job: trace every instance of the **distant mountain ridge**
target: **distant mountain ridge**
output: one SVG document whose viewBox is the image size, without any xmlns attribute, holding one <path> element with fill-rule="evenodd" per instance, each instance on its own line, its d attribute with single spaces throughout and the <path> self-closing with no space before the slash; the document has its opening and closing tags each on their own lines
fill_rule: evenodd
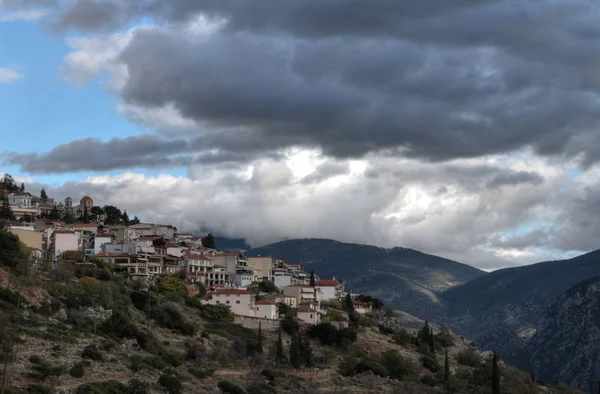
<svg viewBox="0 0 600 394">
<path fill-rule="evenodd" d="M 544 322 L 548 310 L 561 294 L 578 283 L 600 275 L 600 251 L 595 251 L 571 259 L 544 262 L 527 266 L 511 268 L 495 271 L 462 285 L 448 290 L 441 294 L 445 311 L 436 310 L 447 315 L 438 315 L 439 319 L 460 333 L 474 340 L 483 348 L 498 350 L 505 360 L 524 369 L 529 368 L 529 342 L 538 329 Z"/>
<path fill-rule="evenodd" d="M 528 344 L 525 353 L 533 370 L 539 378 L 549 382 L 556 381 L 590 392 L 596 392 L 600 375 L 600 276 L 576 285 L 568 290 L 551 306 L 543 319 L 536 333 Z"/>
<path fill-rule="evenodd" d="M 272 256 L 292 262 L 303 262 L 307 271 L 313 270 L 322 277 L 334 277 L 344 278 L 346 289 L 358 292 L 364 292 L 383 299 L 387 304 L 412 314 L 423 310 L 439 308 L 439 293 L 450 288 L 467 282 L 486 273 L 468 265 L 406 248 L 394 248 L 388 249 L 370 245 L 347 243 L 326 239 L 309 238 L 288 240 L 248 250 L 247 256 Z"/>
</svg>

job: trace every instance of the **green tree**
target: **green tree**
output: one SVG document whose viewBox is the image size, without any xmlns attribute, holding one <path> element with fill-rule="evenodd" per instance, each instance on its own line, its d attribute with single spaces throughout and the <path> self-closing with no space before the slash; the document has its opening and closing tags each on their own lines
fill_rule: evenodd
<svg viewBox="0 0 600 394">
<path fill-rule="evenodd" d="M 19 188 L 16 184 L 13 177 L 9 174 L 5 173 L 3 178 L 0 181 L 0 189 L 2 189 L 8 191 L 15 191 L 19 189 Z"/>
<path fill-rule="evenodd" d="M 314 272 L 315 271 L 311 270 L 310 275 L 310 284 L 308 284 L 312 287 L 315 287 L 315 277 Z"/>
<path fill-rule="evenodd" d="M 31 223 L 33 221 L 33 217 L 29 214 L 25 214 L 22 218 L 21 220 L 26 223 Z"/>
<path fill-rule="evenodd" d="M 90 220 L 97 222 L 99 219 L 101 215 L 102 217 L 105 213 L 104 211 L 101 207 L 97 206 L 93 206 L 90 213 Z"/>
<path fill-rule="evenodd" d="M 63 219 L 65 223 L 70 224 L 74 223 L 76 220 L 76 219 L 71 210 L 67 209 L 66 208 Z"/>
<path fill-rule="evenodd" d="M 40 193 L 40 200 L 44 203 L 46 203 L 48 200 L 48 196 L 44 188 L 43 187 Z"/>
<path fill-rule="evenodd" d="M 302 357 L 301 353 L 299 335 L 296 331 L 292 336 L 289 353 L 290 353 L 290 365 L 296 369 L 299 369 L 301 366 L 301 357 Z"/>
<path fill-rule="evenodd" d="M 201 238 L 202 245 L 206 248 L 212 249 L 216 249 L 216 245 L 214 237 L 211 233 L 210 233 L 205 236 L 206 237 Z"/>
<path fill-rule="evenodd" d="M 8 231 L 4 229 L 0 229 L 0 265 L 7 266 L 12 268 L 16 267 L 24 258 L 23 246 L 19 240 L 17 236 Z"/>
<path fill-rule="evenodd" d="M 348 293 L 345 298 L 345 306 L 347 311 L 351 314 L 354 310 L 353 300 L 352 299 L 350 294 Z"/>
<path fill-rule="evenodd" d="M 125 210 L 122 215 L 121 221 L 122 219 L 123 224 L 128 225 L 129 225 L 130 221 L 129 216 L 127 213 L 127 211 Z"/>
<path fill-rule="evenodd" d="M 258 335 L 257 342 L 257 352 L 261 354 L 263 353 L 262 333 L 261 326 L 261 322 L 259 321 Z"/>
<path fill-rule="evenodd" d="M 89 213 L 88 212 L 87 208 L 84 207 L 83 211 L 82 218 L 83 223 L 90 223 Z"/>
<path fill-rule="evenodd" d="M 54 206 L 50 213 L 49 212 L 48 218 L 55 220 L 59 220 L 60 218 L 60 213 L 57 207 L 58 206 Z"/>
<path fill-rule="evenodd" d="M 428 341 L 429 347 L 430 352 L 435 353 L 435 339 L 432 328 L 430 328 L 430 333 L 428 337 Z"/>
<path fill-rule="evenodd" d="M 276 348 L 275 362 L 278 364 L 285 364 L 286 362 L 286 358 L 284 354 L 283 347 L 281 329 L 278 332 L 278 337 L 277 341 Z"/>
<path fill-rule="evenodd" d="M 430 328 L 427 320 L 426 320 L 423 327 L 419 333 L 418 336 L 418 340 L 419 338 L 420 342 L 428 343 L 429 339 L 430 332 Z"/>
<path fill-rule="evenodd" d="M 25 191 L 25 187 L 24 183 L 21 183 L 20 188 L 19 187 L 20 191 L 24 192 Z"/>
<path fill-rule="evenodd" d="M 113 206 L 108 206 L 108 205 L 103 207 L 103 209 L 105 213 L 105 221 L 104 221 L 106 225 L 114 225 L 121 224 L 122 220 L 122 212 L 117 207 Z"/>
<path fill-rule="evenodd" d="M 301 354 L 305 367 L 312 368 L 314 364 L 313 361 L 313 353 L 310 341 L 307 335 L 303 334 L 300 337 L 300 350 Z"/>
<path fill-rule="evenodd" d="M 133 217 L 135 218 L 131 220 L 129 224 L 130 225 L 135 225 L 140 223 L 140 221 L 138 217 L 136 216 Z"/>
<path fill-rule="evenodd" d="M 183 297 L 187 296 L 189 292 L 184 282 L 175 276 L 165 276 L 160 279 L 158 285 L 159 291 L 164 294 L 169 293 L 175 293 Z"/>
<path fill-rule="evenodd" d="M 493 354 L 492 367 L 492 394 L 499 394 L 501 393 L 500 386 L 500 373 L 498 363 L 498 356 L 496 352 L 494 350 Z"/>
<path fill-rule="evenodd" d="M 448 351 L 447 347 L 445 351 L 444 368 L 444 382 L 447 383 L 449 382 L 450 376 L 450 369 L 448 355 Z"/>
<path fill-rule="evenodd" d="M 16 219 L 6 197 L 5 198 L 4 194 L 0 194 L 0 199 L 2 200 L 2 204 L 0 207 L 0 219 L 11 220 L 15 221 L 14 220 Z"/>
</svg>

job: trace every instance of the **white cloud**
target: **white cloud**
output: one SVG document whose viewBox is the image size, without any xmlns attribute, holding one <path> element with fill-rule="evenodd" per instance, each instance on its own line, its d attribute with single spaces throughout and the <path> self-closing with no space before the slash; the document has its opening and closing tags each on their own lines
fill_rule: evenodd
<svg viewBox="0 0 600 394">
<path fill-rule="evenodd" d="M 46 10 L 42 9 L 27 9 L 7 10 L 2 8 L 2 4 L 0 1 L 0 22 L 29 21 L 35 21 L 40 19 L 46 14 Z"/>
<path fill-rule="evenodd" d="M 10 83 L 15 81 L 24 77 L 24 76 L 21 71 L 14 67 L 9 67 L 7 68 L 0 68 L 0 83 Z"/>
<path fill-rule="evenodd" d="M 258 159 L 248 164 L 235 167 L 201 165 L 189 168 L 189 177 L 176 177 L 168 175 L 149 176 L 139 173 L 127 172 L 113 176 L 108 175 L 91 177 L 80 183 L 71 182 L 47 190 L 58 197 L 75 196 L 85 193 L 92 195 L 97 203 L 116 205 L 143 220 L 172 223 L 184 231 L 208 229 L 225 236 L 246 238 L 253 246 L 294 237 L 319 237 L 391 247 L 396 246 L 409 247 L 461 261 L 485 269 L 531 263 L 565 255 L 570 250 L 555 247 L 556 239 L 564 239 L 570 221 L 564 218 L 558 227 L 556 220 L 561 215 L 576 217 L 581 214 L 581 207 L 562 203 L 580 194 L 600 179 L 600 171 L 592 170 L 573 180 L 562 166 L 524 152 L 514 154 L 433 164 L 410 159 L 372 157 L 349 163 L 350 171 L 311 178 L 308 184 L 305 178 L 329 161 L 315 151 L 288 150 L 284 159 Z M 544 179 L 541 184 L 525 180 L 489 189 L 488 183 L 499 174 L 516 173 L 520 171 L 534 172 Z M 520 229 L 530 227 L 540 231 L 521 242 L 513 235 Z"/>
</svg>

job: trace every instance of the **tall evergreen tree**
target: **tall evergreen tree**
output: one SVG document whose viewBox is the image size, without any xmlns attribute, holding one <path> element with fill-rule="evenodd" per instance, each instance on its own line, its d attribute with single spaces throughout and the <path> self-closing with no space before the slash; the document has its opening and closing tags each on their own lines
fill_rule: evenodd
<svg viewBox="0 0 600 394">
<path fill-rule="evenodd" d="M 290 353 L 290 365 L 296 369 L 299 369 L 301 366 L 301 356 L 302 358 L 299 339 L 299 335 L 296 331 L 292 336 L 289 353 Z"/>
<path fill-rule="evenodd" d="M 258 353 L 262 354 L 263 353 L 262 334 L 261 326 L 261 322 L 259 320 L 258 334 L 257 343 Z"/>
<path fill-rule="evenodd" d="M 533 369 L 531 372 L 531 379 L 532 383 L 535 383 L 536 379 L 535 381 L 535 373 Z M 599 394 L 600 394 L 600 390 L 599 389 Z"/>
<path fill-rule="evenodd" d="M 352 299 L 350 294 L 348 293 L 345 298 L 345 306 L 348 312 L 348 313 L 352 313 L 354 310 L 353 300 Z"/>
<path fill-rule="evenodd" d="M 0 219 L 9 220 L 16 220 L 16 219 L 7 199 L 3 194 L 0 194 L 0 199 L 2 204 L 0 206 Z"/>
<path fill-rule="evenodd" d="M 283 351 L 283 346 L 281 333 L 281 329 L 279 329 L 278 334 L 278 336 L 276 348 L 275 362 L 278 364 L 285 364 L 286 362 L 286 358 Z"/>
<path fill-rule="evenodd" d="M 300 337 L 300 343 L 302 359 L 306 368 L 307 366 L 308 368 L 313 367 L 313 353 L 310 341 L 307 335 L 303 334 Z"/>
<path fill-rule="evenodd" d="M 59 212 L 57 207 L 55 205 L 52 210 L 48 216 L 48 218 L 55 220 L 59 220 L 60 218 L 60 212 Z"/>
<path fill-rule="evenodd" d="M 492 373 L 492 394 L 499 394 L 501 393 L 500 386 L 500 373 L 498 363 L 498 355 L 494 350 L 493 354 Z"/>
<path fill-rule="evenodd" d="M 435 339 L 432 328 L 430 328 L 430 332 L 428 338 L 428 342 L 430 351 L 434 353 L 435 351 Z"/>
<path fill-rule="evenodd" d="M 122 220 L 123 224 L 128 225 L 130 224 L 130 220 L 126 210 L 125 209 L 122 215 Z"/>
<path fill-rule="evenodd" d="M 430 328 L 427 320 L 426 320 L 424 325 L 418 335 L 418 339 L 423 343 L 427 343 L 429 342 Z"/>
<path fill-rule="evenodd" d="M 48 198 L 48 196 L 44 188 L 43 187 L 40 193 L 40 199 L 43 203 L 47 202 Z"/>
<path fill-rule="evenodd" d="M 314 272 L 315 271 L 311 270 L 310 275 L 310 280 L 309 285 L 313 287 L 315 287 L 315 277 Z"/>
<path fill-rule="evenodd" d="M 447 383 L 449 382 L 450 378 L 450 369 L 448 355 L 448 351 L 447 347 L 445 351 L 444 368 L 444 382 Z"/>
<path fill-rule="evenodd" d="M 214 237 L 211 233 L 210 233 L 205 236 L 206 237 L 201 238 L 202 245 L 206 248 L 212 249 L 216 249 L 216 245 Z"/>
<path fill-rule="evenodd" d="M 134 216 L 134 219 L 130 221 L 130 223 L 128 224 L 132 225 L 139 224 L 140 222 L 139 218 L 136 216 Z"/>
<path fill-rule="evenodd" d="M 20 187 L 20 191 L 24 192 L 25 191 L 25 187 L 24 183 L 21 183 Z"/>
<path fill-rule="evenodd" d="M 89 215 L 88 211 L 86 207 L 85 206 L 83 210 L 82 219 L 83 223 L 88 223 L 90 222 Z"/>
</svg>

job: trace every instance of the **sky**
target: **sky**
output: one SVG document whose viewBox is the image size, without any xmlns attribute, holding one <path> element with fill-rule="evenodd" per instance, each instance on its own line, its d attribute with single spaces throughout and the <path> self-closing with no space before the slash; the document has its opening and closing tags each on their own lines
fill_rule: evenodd
<svg viewBox="0 0 600 394">
<path fill-rule="evenodd" d="M 409 247 L 489 270 L 569 257 L 597 249 L 600 230 L 600 150 L 598 126 L 600 113 L 600 4 L 587 0 L 491 0 L 413 0 L 368 2 L 355 0 L 0 0 L 0 170 L 25 183 L 27 190 L 37 195 L 42 187 L 58 199 L 91 195 L 97 205 L 115 205 L 144 221 L 173 223 L 182 231 L 244 238 L 254 246 L 291 238 L 318 237 L 390 247 Z"/>
</svg>

